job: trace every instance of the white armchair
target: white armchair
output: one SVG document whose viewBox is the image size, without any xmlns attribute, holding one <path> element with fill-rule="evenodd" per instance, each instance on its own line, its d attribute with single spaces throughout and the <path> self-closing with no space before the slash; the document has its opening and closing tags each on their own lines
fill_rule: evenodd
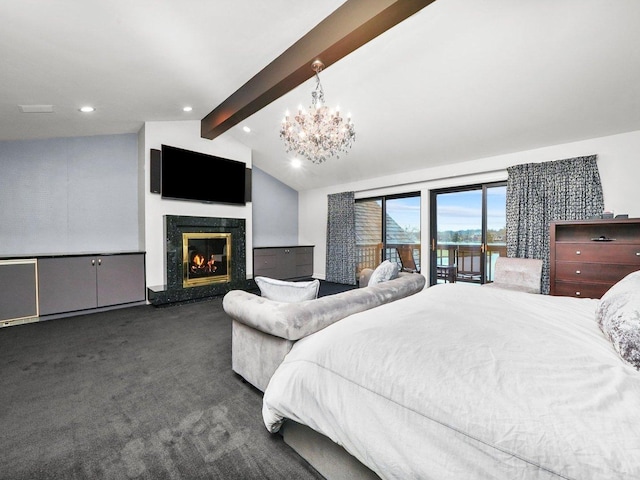
<svg viewBox="0 0 640 480">
<path fill-rule="evenodd" d="M 484 285 L 493 287 L 539 294 L 541 290 L 542 260 L 537 259 L 517 258 L 499 257 L 496 261 L 494 275 L 494 281 Z"/>
</svg>

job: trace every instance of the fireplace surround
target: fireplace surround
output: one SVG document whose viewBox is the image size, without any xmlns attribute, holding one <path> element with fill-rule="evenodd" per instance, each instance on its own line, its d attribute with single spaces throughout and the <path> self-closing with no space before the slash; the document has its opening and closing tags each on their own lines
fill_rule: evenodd
<svg viewBox="0 0 640 480">
<path fill-rule="evenodd" d="M 233 289 L 241 289 L 246 287 L 246 228 L 244 219 L 230 218 L 164 215 L 165 237 L 165 254 L 166 284 L 158 287 L 149 287 L 149 301 L 154 305 L 195 300 L 206 297 L 222 295 Z"/>
</svg>

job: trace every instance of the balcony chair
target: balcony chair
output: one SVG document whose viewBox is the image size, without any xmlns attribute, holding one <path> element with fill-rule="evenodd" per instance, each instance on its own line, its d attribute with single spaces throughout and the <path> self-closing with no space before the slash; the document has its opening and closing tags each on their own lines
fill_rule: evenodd
<svg viewBox="0 0 640 480">
<path fill-rule="evenodd" d="M 436 266 L 436 275 L 437 279 L 442 279 L 446 283 L 455 283 L 458 277 L 457 258 L 458 251 L 457 248 L 452 250 L 450 249 L 447 257 L 442 257 L 438 258 L 438 262 L 439 262 Z M 446 258 L 447 264 L 440 263 Z"/>
<path fill-rule="evenodd" d="M 542 260 L 536 259 L 519 258 L 497 257 L 495 265 L 494 282 L 485 284 L 484 286 L 520 291 L 530 293 L 539 294 L 541 290 Z"/>
<path fill-rule="evenodd" d="M 396 246 L 396 250 L 402 266 L 401 271 L 405 272 L 414 273 L 420 273 L 420 271 L 417 267 L 413 255 L 413 247 L 410 245 L 401 245 L 397 247 Z"/>
</svg>

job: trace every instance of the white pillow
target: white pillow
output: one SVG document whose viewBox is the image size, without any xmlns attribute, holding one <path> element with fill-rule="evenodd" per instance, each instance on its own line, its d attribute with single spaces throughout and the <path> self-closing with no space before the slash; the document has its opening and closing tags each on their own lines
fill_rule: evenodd
<svg viewBox="0 0 640 480">
<path fill-rule="evenodd" d="M 398 264 L 394 262 L 390 262 L 389 260 L 385 260 L 376 268 L 369 279 L 368 286 L 375 285 L 398 277 L 398 270 L 399 272 Z"/>
<path fill-rule="evenodd" d="M 640 270 L 628 275 L 610 288 L 601 299 L 596 310 L 596 319 L 605 336 L 609 339 L 622 359 L 640 371 Z"/>
<path fill-rule="evenodd" d="M 279 302 L 294 303 L 317 298 L 320 283 L 317 279 L 312 281 L 304 282 L 291 282 L 283 281 L 266 277 L 259 276 L 254 279 L 260 290 L 262 297 Z"/>
</svg>

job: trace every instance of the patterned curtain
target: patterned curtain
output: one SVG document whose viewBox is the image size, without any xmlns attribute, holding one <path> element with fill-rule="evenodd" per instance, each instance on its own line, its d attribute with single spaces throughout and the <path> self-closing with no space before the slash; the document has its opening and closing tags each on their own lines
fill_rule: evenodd
<svg viewBox="0 0 640 480">
<path fill-rule="evenodd" d="M 354 192 L 345 192 L 341 193 L 328 195 L 327 251 L 326 260 L 326 280 L 332 282 L 351 285 L 356 285 L 356 246 L 355 223 L 355 203 Z"/>
<path fill-rule="evenodd" d="M 549 294 L 549 222 L 557 220 L 583 220 L 603 214 L 604 202 L 601 183 L 596 161 L 597 155 L 548 162 L 518 165 L 508 168 L 507 197 L 506 213 L 507 217 L 506 235 L 507 239 L 507 253 L 508 257 L 537 258 L 543 260 L 542 293 Z"/>
</svg>

